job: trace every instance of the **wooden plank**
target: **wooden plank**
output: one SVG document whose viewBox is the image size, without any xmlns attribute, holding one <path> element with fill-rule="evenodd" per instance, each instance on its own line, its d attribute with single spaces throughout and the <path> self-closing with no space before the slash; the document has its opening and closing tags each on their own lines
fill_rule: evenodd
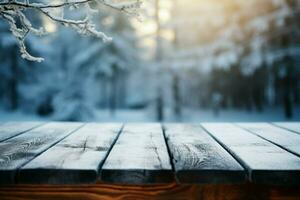
<svg viewBox="0 0 300 200">
<path fill-rule="evenodd" d="M 296 156 L 273 144 L 243 129 L 232 124 L 225 123 L 215 124 L 203 123 L 202 126 L 217 140 L 241 162 L 248 170 L 249 180 L 256 183 L 273 184 L 300 184 L 300 159 Z"/>
<path fill-rule="evenodd" d="M 19 182 L 23 183 L 64 184 L 79 184 L 96 182 L 98 175 L 98 171 L 109 151 L 112 145 L 116 139 L 122 127 L 122 124 L 98 124 L 92 123 L 86 125 L 82 128 L 60 142 L 21 168 L 19 174 Z"/>
<path fill-rule="evenodd" d="M 296 133 L 283 129 L 280 128 L 267 123 L 238 123 L 237 125 L 273 143 L 285 149 L 286 150 L 291 152 L 299 156 L 300 156 L 300 135 Z"/>
<path fill-rule="evenodd" d="M 273 186 L 247 183 L 245 184 L 216 184 L 187 184 L 179 185 L 175 183 L 168 183 L 170 184 L 148 185 L 139 186 L 135 185 L 96 184 L 74 185 L 24 185 L 4 186 L 0 187 L 0 192 L 1 200 L 117 200 L 197 200 L 299 200 L 300 198 L 299 187 L 289 187 Z"/>
<path fill-rule="evenodd" d="M 109 155 L 102 168 L 101 173 L 101 179 L 106 182 L 117 183 L 132 184 L 163 183 L 170 182 L 174 180 L 171 164 L 163 134 L 162 129 L 160 124 L 127 124 L 124 128 L 120 136 Z"/>
<path fill-rule="evenodd" d="M 18 169 L 38 155 L 49 148 L 53 145 L 67 136 L 75 130 L 76 130 L 83 125 L 80 123 L 49 123 L 25 133 L 0 143 L 0 184 L 10 184 L 15 182 L 15 176 Z"/>
<path fill-rule="evenodd" d="M 275 124 L 277 126 L 281 127 L 288 130 L 293 131 L 299 134 L 300 134 L 300 122 L 286 122 L 282 123 L 272 123 Z"/>
<path fill-rule="evenodd" d="M 166 124 L 165 126 L 165 132 L 167 139 L 167 141 L 176 172 L 177 178 L 180 183 L 240 183 L 246 180 L 245 172 L 242 166 L 222 147 L 210 136 L 206 133 L 200 125 Z"/>
<path fill-rule="evenodd" d="M 0 142 L 1 142 L 8 139 L 23 133 L 32 129 L 43 124 L 42 122 L 5 122 L 0 125 Z"/>
</svg>

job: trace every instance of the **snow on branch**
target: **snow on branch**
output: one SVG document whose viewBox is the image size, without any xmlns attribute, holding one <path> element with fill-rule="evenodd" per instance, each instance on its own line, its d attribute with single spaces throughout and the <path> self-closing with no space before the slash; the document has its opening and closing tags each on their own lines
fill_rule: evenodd
<svg viewBox="0 0 300 200">
<path fill-rule="evenodd" d="M 94 36 L 100 38 L 105 42 L 112 40 L 104 33 L 97 30 L 94 23 L 92 22 L 91 15 L 95 12 L 94 7 L 99 5 L 103 5 L 124 13 L 130 16 L 138 17 L 138 10 L 141 5 L 141 0 L 118 0 L 120 1 L 112 0 L 62 0 L 48 3 L 32 3 L 28 0 L 19 1 L 17 0 L 10 0 L 2 1 L 0 0 L 0 17 L 8 23 L 12 34 L 17 40 L 22 58 L 32 61 L 39 62 L 43 61 L 43 58 L 32 56 L 27 50 L 25 44 L 26 36 L 30 33 L 40 36 L 46 34 L 45 27 L 34 28 L 28 17 L 25 15 L 25 11 L 29 10 L 37 12 L 45 16 L 53 21 L 62 25 L 73 29 L 82 35 Z M 63 12 L 65 8 L 73 8 L 77 9 L 81 7 L 85 7 L 85 15 L 84 19 L 78 20 L 74 20 L 69 18 L 65 18 Z M 62 12 L 60 16 L 53 14 L 58 8 Z"/>
</svg>

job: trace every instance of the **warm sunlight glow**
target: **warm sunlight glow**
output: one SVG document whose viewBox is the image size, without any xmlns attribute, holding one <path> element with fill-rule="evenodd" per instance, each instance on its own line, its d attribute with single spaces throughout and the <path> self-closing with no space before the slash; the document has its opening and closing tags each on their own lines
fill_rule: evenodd
<svg viewBox="0 0 300 200">
<path fill-rule="evenodd" d="M 57 27 L 56 24 L 51 21 L 47 18 L 44 17 L 43 19 L 45 26 L 46 31 L 50 33 L 57 31 Z"/>
</svg>

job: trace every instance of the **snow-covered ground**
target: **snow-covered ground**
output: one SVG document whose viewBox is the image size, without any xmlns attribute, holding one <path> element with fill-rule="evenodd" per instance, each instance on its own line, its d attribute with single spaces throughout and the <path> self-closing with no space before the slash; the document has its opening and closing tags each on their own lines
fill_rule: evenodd
<svg viewBox="0 0 300 200">
<path fill-rule="evenodd" d="M 184 109 L 183 113 L 181 118 L 177 118 L 172 115 L 170 111 L 166 111 L 165 122 L 211 122 L 259 122 L 292 121 L 300 121 L 300 106 L 296 106 L 294 110 L 294 117 L 289 120 L 285 118 L 282 108 L 272 108 L 266 109 L 262 112 L 239 110 L 227 109 L 229 110 L 221 110 L 218 116 L 214 115 L 213 111 L 211 110 L 198 109 L 194 110 L 190 109 Z M 144 110 L 139 110 L 135 111 L 129 110 L 120 110 L 116 112 L 114 116 L 110 114 L 110 112 L 103 110 L 97 112 L 97 117 L 98 121 L 123 122 L 155 122 L 155 116 L 152 111 Z"/>
<path fill-rule="evenodd" d="M 296 121 L 300 121 L 300 106 L 296 106 L 294 109 L 294 117 L 290 120 L 288 120 L 284 117 L 282 108 L 269 108 L 264 110 L 264 112 L 258 112 L 254 111 L 250 112 L 243 110 L 235 110 L 231 109 L 225 110 L 221 110 L 218 116 L 215 116 L 212 110 L 194 109 L 184 109 L 182 117 L 178 119 L 173 116 L 169 110 L 166 113 L 166 122 L 189 122 L 193 123 L 200 122 L 255 122 Z M 114 115 L 109 112 L 109 110 L 98 110 L 96 113 L 96 118 L 92 121 L 103 122 L 155 122 L 155 116 L 152 110 L 147 110 L 117 110 Z M 27 114 L 19 111 L 15 112 L 9 112 L 0 110 L 0 121 L 46 121 L 53 120 L 50 118 L 44 118 L 36 116 L 31 114 Z"/>
<path fill-rule="evenodd" d="M 285 118 L 284 113 L 282 108 L 273 108 L 265 109 L 264 112 L 251 111 L 251 112 L 243 110 L 232 110 L 234 109 L 224 110 L 220 111 L 219 115 L 215 116 L 211 110 L 203 110 L 189 111 L 189 113 L 185 113 L 183 120 L 183 121 L 188 122 L 199 122 L 197 121 L 204 122 L 258 122 L 291 121 L 300 121 L 300 106 L 296 106 L 294 110 L 294 114 L 293 118 L 289 120 Z"/>
<path fill-rule="evenodd" d="M 49 121 L 49 119 L 47 118 L 43 118 L 39 116 L 31 114 L 26 113 L 21 111 L 10 112 L 2 110 L 0 110 L 0 121 Z"/>
</svg>

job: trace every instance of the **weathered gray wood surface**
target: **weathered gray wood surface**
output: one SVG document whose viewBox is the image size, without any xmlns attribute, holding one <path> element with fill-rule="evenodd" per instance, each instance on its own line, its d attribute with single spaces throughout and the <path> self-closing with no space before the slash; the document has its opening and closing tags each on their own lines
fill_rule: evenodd
<svg viewBox="0 0 300 200">
<path fill-rule="evenodd" d="M 8 139 L 23 133 L 32 129 L 38 126 L 44 124 L 41 122 L 6 122 L 0 124 L 0 142 L 1 142 Z"/>
<path fill-rule="evenodd" d="M 184 183 L 233 183 L 242 182 L 246 180 L 244 169 L 240 165 L 233 157 L 210 136 L 204 131 L 200 125 L 168 124 L 164 125 L 168 146 L 169 146 L 171 155 L 179 182 Z"/>
<path fill-rule="evenodd" d="M 274 123 L 275 125 L 289 130 L 292 131 L 296 132 L 296 133 L 300 134 L 300 122 L 287 122 L 285 123 Z"/>
<path fill-rule="evenodd" d="M 277 184 L 299 184 L 300 176 L 300 158 L 267 141 L 243 129 L 228 123 L 220 124 L 214 124 L 204 123 L 203 126 L 208 132 L 228 149 L 248 170 L 250 180 L 256 183 Z"/>
<path fill-rule="evenodd" d="M 167 149 L 163 134 L 162 129 L 160 124 L 127 124 L 124 128 L 120 136 L 109 155 L 102 168 L 101 175 L 101 179 L 106 182 L 131 184 L 146 183 L 164 183 L 173 181 L 173 174 Z"/>
<path fill-rule="evenodd" d="M 32 130 L 0 143 L 0 183 L 15 183 L 15 176 L 18 169 L 38 155 L 49 148 L 57 142 L 67 136 L 75 130 L 83 125 L 80 123 L 50 123 Z"/>
<path fill-rule="evenodd" d="M 27 129 L 21 122 L 18 129 L 18 123 L 3 129 L 6 123 L 0 124 L 0 128 L 6 135 L 0 144 L 0 184 L 24 183 L 67 184 L 78 184 L 89 183 L 97 181 L 109 183 L 130 184 L 160 184 L 174 181 L 176 176 L 180 183 L 231 183 L 242 182 L 246 171 L 250 181 L 255 183 L 272 184 L 300 184 L 300 134 L 296 133 L 297 124 L 285 124 L 283 128 L 277 127 L 284 125 L 280 124 L 273 125 L 262 123 L 254 124 L 236 123 L 211 124 L 205 123 L 201 125 L 175 124 L 165 124 L 165 135 L 160 124 L 127 124 L 121 132 L 122 124 L 104 124 L 62 123 L 54 122 Z M 246 170 L 240 167 L 239 162 Z"/>
<path fill-rule="evenodd" d="M 98 171 L 113 143 L 116 139 L 123 125 L 119 124 L 98 124 L 92 123 L 86 125 L 45 152 L 20 169 L 19 176 L 19 182 L 24 183 L 34 183 L 63 184 L 72 184 L 95 183 L 98 177 Z"/>
<path fill-rule="evenodd" d="M 300 156 L 300 134 L 295 133 L 275 126 L 267 123 L 238 123 L 238 127 L 239 126 L 275 144 L 287 150 Z"/>
</svg>

